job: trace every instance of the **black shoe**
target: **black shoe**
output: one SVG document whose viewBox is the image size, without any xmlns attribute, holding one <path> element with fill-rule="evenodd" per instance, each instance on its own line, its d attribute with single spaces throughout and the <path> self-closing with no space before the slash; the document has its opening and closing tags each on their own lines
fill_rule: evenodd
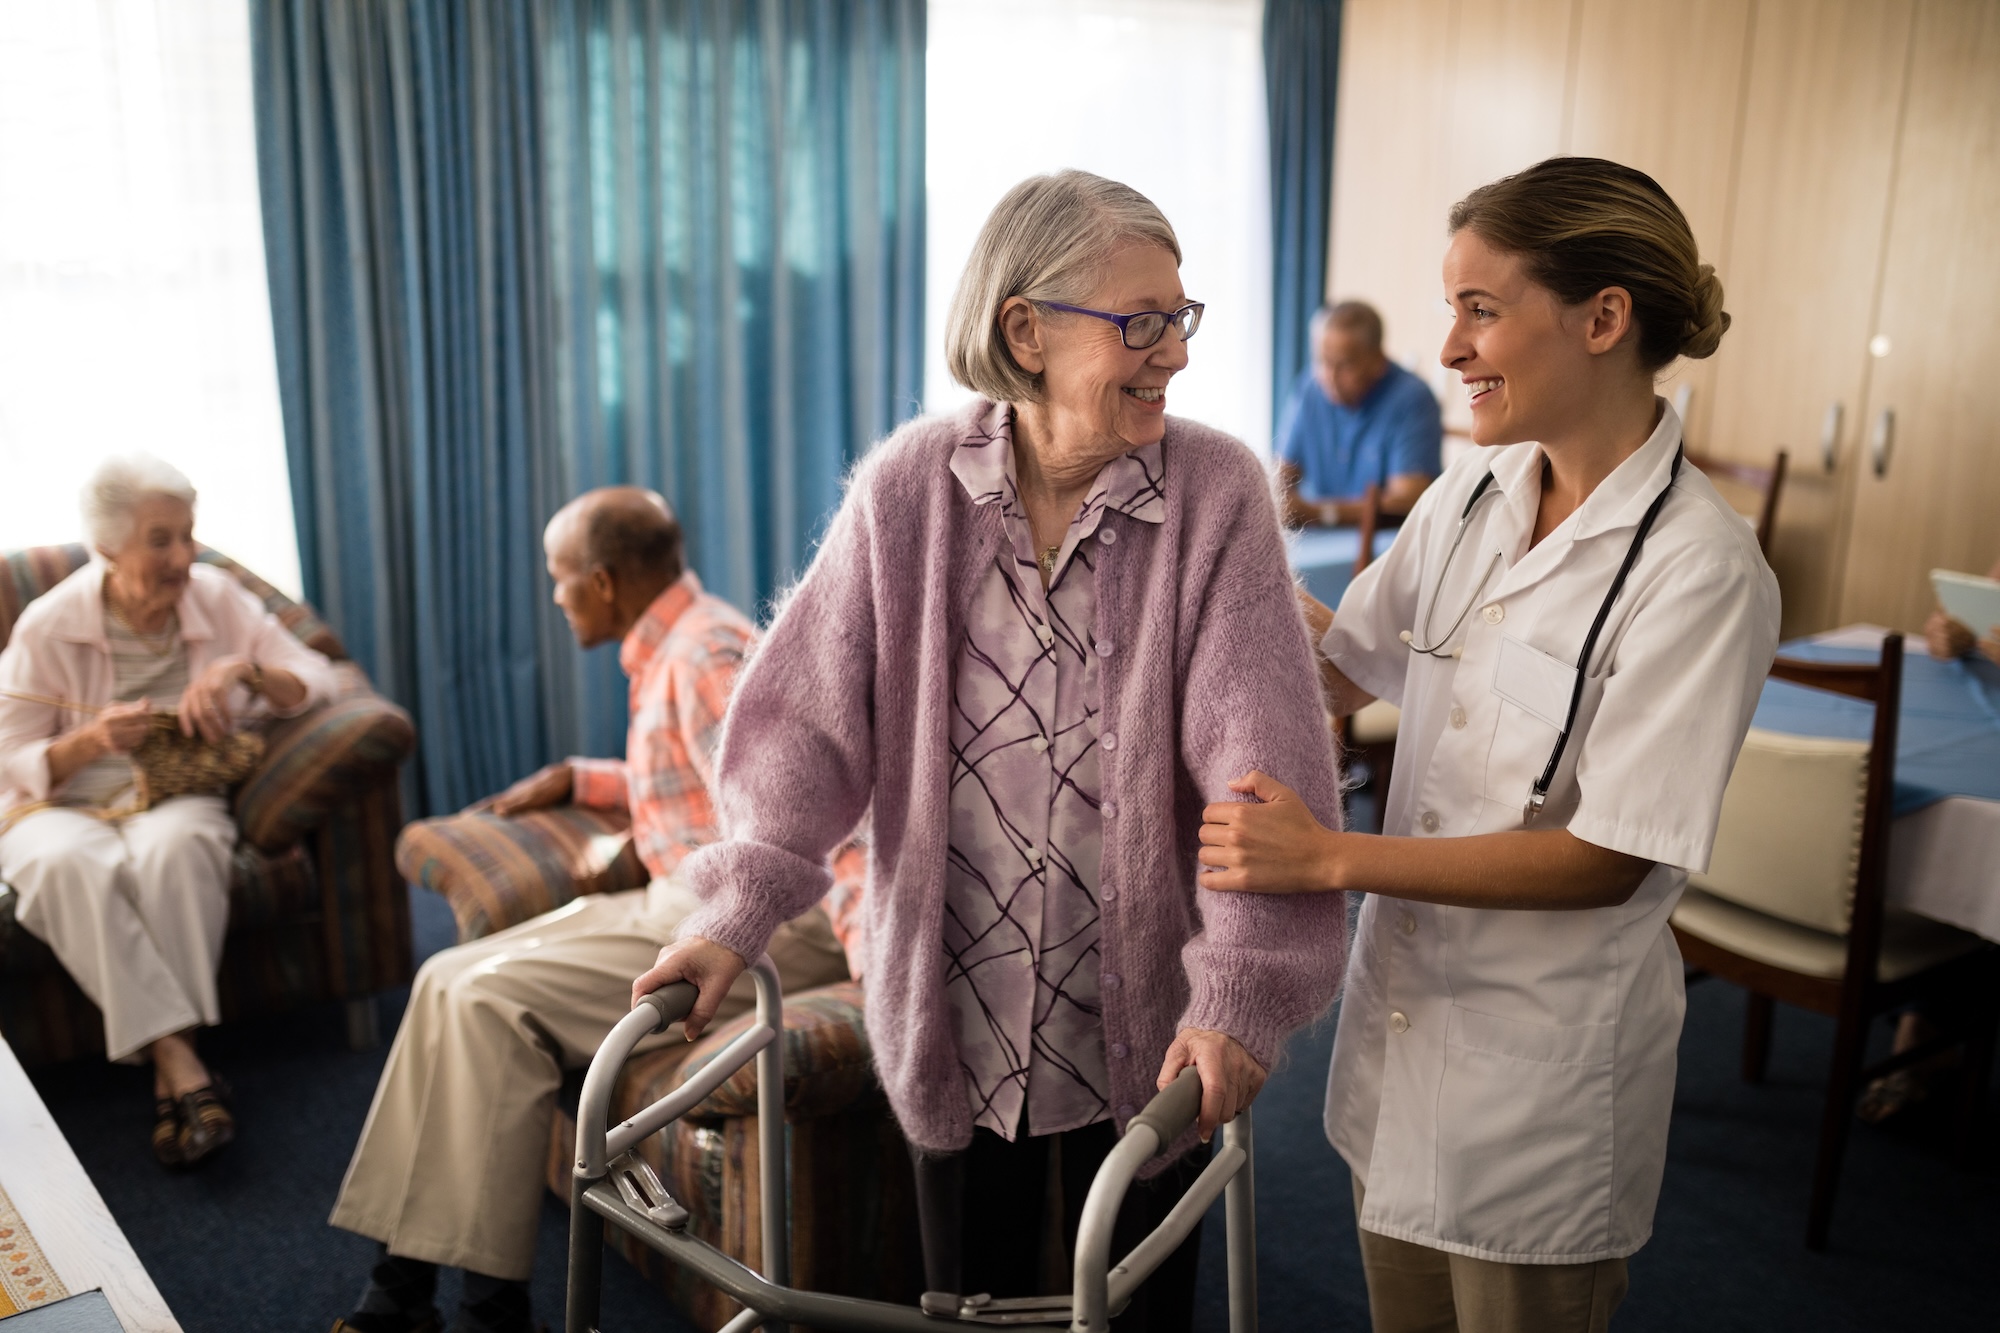
<svg viewBox="0 0 2000 1333">
<path fill-rule="evenodd" d="M 386 1246 L 378 1243 L 376 1259 L 356 1310 L 334 1323 L 332 1333 L 442 1333 L 443 1319 L 434 1304 L 437 1265 L 388 1253 Z"/>
<path fill-rule="evenodd" d="M 457 1317 L 451 1326 L 451 1333 L 535 1333 L 528 1284 L 524 1282 L 503 1280 L 468 1271 L 465 1275 L 464 1294 Z"/>
</svg>

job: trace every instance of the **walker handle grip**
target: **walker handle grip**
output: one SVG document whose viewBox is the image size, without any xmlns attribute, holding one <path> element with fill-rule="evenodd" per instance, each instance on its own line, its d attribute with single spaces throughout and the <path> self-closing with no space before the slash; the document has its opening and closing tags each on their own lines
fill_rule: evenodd
<svg viewBox="0 0 2000 1333">
<path fill-rule="evenodd" d="M 1140 1125 L 1151 1128 L 1158 1137 L 1160 1148 L 1164 1149 L 1196 1122 L 1204 1090 L 1198 1071 L 1192 1064 L 1181 1070 L 1172 1084 L 1153 1098 L 1142 1111 L 1128 1123 L 1127 1134 Z"/>
<path fill-rule="evenodd" d="M 652 1031 L 657 1032 L 686 1017 L 693 1007 L 699 994 L 698 988 L 690 982 L 679 981 L 670 983 L 642 997 L 638 1004 L 652 1008 L 659 1017 L 659 1021 Z"/>
</svg>

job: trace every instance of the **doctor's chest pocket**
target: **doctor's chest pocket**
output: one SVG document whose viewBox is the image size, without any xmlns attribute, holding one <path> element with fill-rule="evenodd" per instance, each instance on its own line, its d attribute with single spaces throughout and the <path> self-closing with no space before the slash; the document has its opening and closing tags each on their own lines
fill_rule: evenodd
<svg viewBox="0 0 2000 1333">
<path fill-rule="evenodd" d="M 1528 1023 L 1453 1006 L 1448 1017 L 1444 1074 L 1438 1103 L 1438 1216 L 1444 1237 L 1512 1254 L 1582 1254 L 1602 1249 L 1610 1240 L 1616 1024 L 1550 1025 Z"/>
</svg>

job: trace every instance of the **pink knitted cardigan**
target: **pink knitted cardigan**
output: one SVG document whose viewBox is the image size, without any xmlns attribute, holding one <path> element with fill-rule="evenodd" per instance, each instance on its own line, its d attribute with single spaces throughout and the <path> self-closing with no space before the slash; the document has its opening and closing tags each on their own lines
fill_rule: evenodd
<svg viewBox="0 0 2000 1333">
<path fill-rule="evenodd" d="M 909 422 L 857 464 L 839 514 L 737 685 L 718 754 L 716 792 L 724 839 L 690 854 L 682 871 L 705 902 L 680 928 L 756 958 L 779 923 L 808 909 L 827 891 L 826 855 L 869 813 L 867 1022 L 878 1070 L 903 1130 L 918 1147 L 938 1152 L 967 1146 L 973 1125 L 946 1000 L 941 921 L 948 836 L 951 675 L 971 596 L 1004 539 L 996 505 L 974 506 L 948 468 L 954 447 L 1007 408 L 981 399 L 958 414 Z M 1294 787 L 1323 824 L 1339 827 L 1336 769 L 1309 642 L 1288 571 L 1268 484 L 1258 460 L 1235 439 L 1170 416 L 1162 445 L 1166 519 L 1156 524 L 1105 514 L 1093 640 L 1109 650 L 1101 665 L 1103 780 L 1102 962 L 1104 1035 L 1112 1069 L 1112 1106 L 1120 1126 L 1150 1099 L 1166 1049 L 1182 1027 L 1225 1031 L 1269 1069 L 1287 1033 L 1330 1005 L 1344 969 L 1346 917 L 1343 895 L 1226 895 L 1196 888 L 1196 837 L 1203 803 L 1228 798 L 1227 781 L 1255 767 Z"/>
</svg>

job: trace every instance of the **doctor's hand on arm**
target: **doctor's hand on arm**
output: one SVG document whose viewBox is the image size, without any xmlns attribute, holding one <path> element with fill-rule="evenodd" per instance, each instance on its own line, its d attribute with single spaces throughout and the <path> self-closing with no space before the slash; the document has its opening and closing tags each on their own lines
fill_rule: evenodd
<svg viewBox="0 0 2000 1333">
<path fill-rule="evenodd" d="M 1182 1069 L 1191 1065 L 1197 1069 L 1203 1091 L 1197 1126 L 1200 1140 L 1208 1143 L 1216 1127 L 1231 1121 L 1256 1098 L 1267 1077 L 1267 1071 L 1236 1039 L 1213 1030 L 1191 1028 L 1182 1030 L 1170 1046 L 1157 1081 L 1158 1088 L 1163 1091 L 1171 1085 Z"/>
<path fill-rule="evenodd" d="M 747 961 L 731 949 L 696 935 L 662 947 L 654 966 L 633 981 L 632 1003 L 635 1007 L 644 996 L 673 982 L 686 981 L 696 985 L 699 993 L 693 1008 L 683 1021 L 683 1032 L 689 1043 L 697 1039 L 715 1015 L 733 983 L 747 967 Z"/>
<path fill-rule="evenodd" d="M 1655 863 L 1585 842 L 1564 829 L 1520 830 L 1462 837 L 1410 838 L 1330 831 L 1320 824 L 1289 787 L 1255 770 L 1229 785 L 1253 801 L 1215 803 L 1206 807 L 1200 834 L 1201 887 L 1221 891 L 1277 894 L 1348 890 L 1440 904 L 1492 909 L 1575 910 L 1617 905 L 1627 901 Z"/>
</svg>

